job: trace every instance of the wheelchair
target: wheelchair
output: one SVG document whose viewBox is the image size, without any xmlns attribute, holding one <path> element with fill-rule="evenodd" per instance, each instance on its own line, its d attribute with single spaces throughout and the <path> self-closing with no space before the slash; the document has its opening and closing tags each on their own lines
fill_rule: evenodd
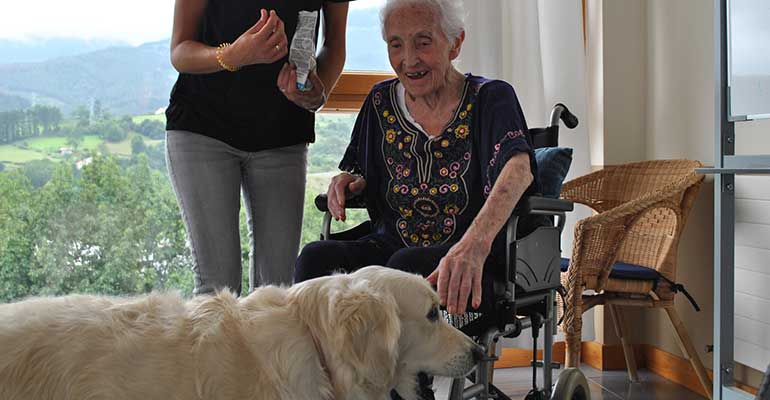
<svg viewBox="0 0 770 400">
<path fill-rule="evenodd" d="M 506 225 L 506 257 L 505 276 L 494 281 L 494 304 L 483 312 L 469 312 L 460 316 L 444 313 L 449 323 L 459 329 L 486 349 L 486 356 L 479 360 L 475 369 L 467 377 L 453 379 L 449 393 L 449 400 L 480 399 L 511 400 L 491 382 L 493 363 L 498 359 L 495 354 L 495 345 L 501 337 L 512 338 L 519 336 L 525 328 L 531 329 L 533 340 L 532 378 L 533 386 L 525 400 L 590 400 L 590 392 L 586 378 L 578 368 L 569 368 L 560 373 L 556 385 L 552 385 L 552 369 L 559 366 L 552 362 L 553 337 L 556 332 L 556 294 L 560 286 L 560 262 L 561 258 L 560 235 L 564 227 L 566 212 L 573 211 L 573 202 L 564 200 L 544 197 L 531 196 L 522 199 L 514 210 Z M 534 128 L 529 130 L 534 148 L 558 147 L 559 120 L 571 129 L 578 125 L 578 119 L 562 104 L 558 104 L 552 109 L 549 126 L 545 128 Z M 331 215 L 327 207 L 327 199 L 324 193 L 315 198 L 316 209 L 325 213 L 322 227 L 321 240 L 352 240 L 362 237 L 372 229 L 370 220 L 343 232 L 331 233 Z M 545 215 L 551 224 L 539 227 L 525 237 L 516 238 L 518 219 L 528 215 Z M 366 208 L 363 198 L 359 196 L 346 200 L 346 208 Z M 537 361 L 537 339 L 542 328 L 544 337 L 543 362 Z M 543 369 L 543 388 L 537 386 L 537 368 Z"/>
</svg>

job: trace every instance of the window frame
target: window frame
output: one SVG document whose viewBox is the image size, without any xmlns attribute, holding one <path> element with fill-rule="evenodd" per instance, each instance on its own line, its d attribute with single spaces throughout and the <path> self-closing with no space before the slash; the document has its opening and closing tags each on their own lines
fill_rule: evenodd
<svg viewBox="0 0 770 400">
<path fill-rule="evenodd" d="M 338 82 L 329 95 L 328 101 L 322 111 L 327 112 L 355 112 L 359 111 L 366 97 L 372 88 L 376 83 L 396 77 L 393 73 L 381 71 L 343 71 Z"/>
</svg>

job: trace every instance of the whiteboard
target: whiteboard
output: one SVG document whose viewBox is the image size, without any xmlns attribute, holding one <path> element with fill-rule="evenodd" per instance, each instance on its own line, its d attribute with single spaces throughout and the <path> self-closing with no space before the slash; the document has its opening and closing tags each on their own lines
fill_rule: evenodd
<svg viewBox="0 0 770 400">
<path fill-rule="evenodd" d="M 729 120 L 733 121 L 751 119 L 759 119 L 770 118 L 770 0 L 728 0 L 728 67 Z"/>
</svg>

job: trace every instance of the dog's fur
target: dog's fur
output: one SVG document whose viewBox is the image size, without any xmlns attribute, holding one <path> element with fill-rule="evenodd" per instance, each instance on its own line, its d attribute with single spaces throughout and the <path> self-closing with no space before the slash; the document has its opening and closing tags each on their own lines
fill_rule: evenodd
<svg viewBox="0 0 770 400">
<path fill-rule="evenodd" d="M 381 267 L 368 267 L 351 274 L 314 279 L 289 288 L 263 287 L 241 300 L 224 291 L 214 296 L 204 296 L 185 301 L 175 294 L 157 294 L 131 299 L 77 295 L 55 298 L 37 298 L 0 306 L 0 400 L 94 399 L 170 400 L 323 399 L 388 399 L 392 387 L 407 400 L 418 399 L 415 376 L 420 371 L 443 376 L 462 376 L 474 366 L 473 352 L 478 350 L 470 339 L 448 325 L 442 318 L 428 319 L 429 312 L 439 304 L 436 294 L 421 277 Z"/>
</svg>

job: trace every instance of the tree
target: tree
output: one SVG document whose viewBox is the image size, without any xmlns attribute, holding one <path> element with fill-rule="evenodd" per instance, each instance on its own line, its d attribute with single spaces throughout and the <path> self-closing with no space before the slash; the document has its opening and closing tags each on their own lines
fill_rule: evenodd
<svg viewBox="0 0 770 400">
<path fill-rule="evenodd" d="M 22 170 L 25 176 L 27 177 L 34 188 L 39 188 L 46 184 L 51 178 L 54 172 L 57 167 L 57 163 L 47 159 L 35 160 L 28 162 L 23 166 Z"/>
<path fill-rule="evenodd" d="M 152 139 L 159 140 L 165 138 L 165 127 L 163 123 L 157 120 L 145 119 L 138 125 L 136 130 L 143 135 Z"/>
<path fill-rule="evenodd" d="M 28 179 L 17 171 L 5 173 L 0 173 L 0 301 L 5 302 L 32 294 L 33 281 L 29 273 L 28 262 L 34 251 L 34 244 L 31 233 L 37 220 L 33 208 L 33 189 Z"/>
<path fill-rule="evenodd" d="M 77 126 L 82 128 L 90 125 L 90 111 L 84 105 L 80 105 L 72 112 L 72 116 L 77 120 Z"/>
<path fill-rule="evenodd" d="M 144 141 L 141 136 L 137 135 L 136 135 L 132 137 L 131 142 L 132 154 L 136 154 L 145 153 L 147 149 L 145 144 Z"/>
</svg>

